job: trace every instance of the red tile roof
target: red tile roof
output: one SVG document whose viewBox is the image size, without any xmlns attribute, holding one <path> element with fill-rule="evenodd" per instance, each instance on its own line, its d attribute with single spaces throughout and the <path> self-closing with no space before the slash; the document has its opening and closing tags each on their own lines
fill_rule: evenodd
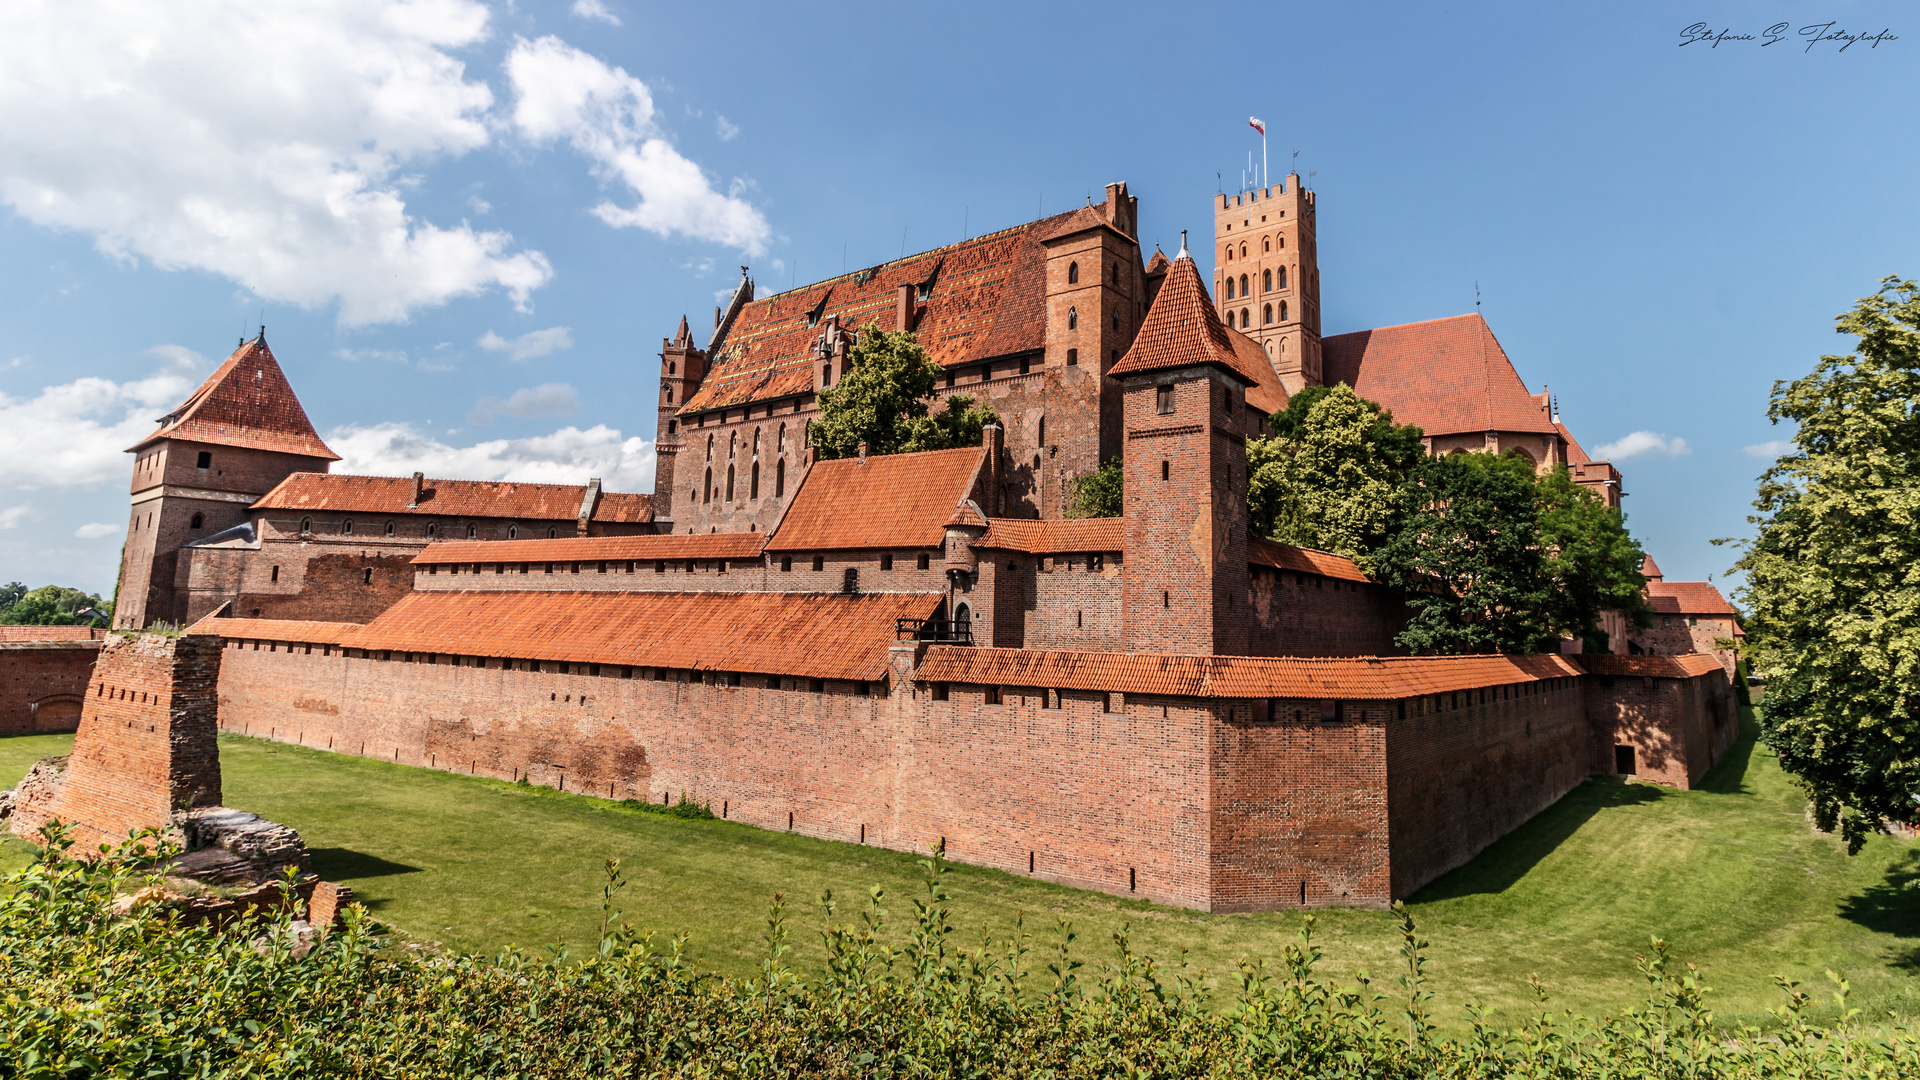
<svg viewBox="0 0 1920 1080">
<path fill-rule="evenodd" d="M 1566 442 L 1566 454 L 1567 462 L 1571 465 L 1584 465 L 1593 464 L 1592 459 L 1564 425 L 1555 420 L 1554 428 Z"/>
<path fill-rule="evenodd" d="M 1251 564 L 1351 581 L 1366 582 L 1370 580 L 1352 560 L 1333 553 L 1278 543 L 1255 536 L 1248 536 L 1248 553 Z"/>
<path fill-rule="evenodd" d="M 1081 208 L 747 303 L 738 314 L 700 387 L 680 408 L 683 414 L 807 393 L 814 387 L 815 344 L 829 319 L 837 318 L 842 330 L 856 331 L 870 323 L 895 330 L 899 286 L 933 282 L 928 300 L 915 302 L 914 329 L 919 342 L 937 364 L 951 366 L 1043 349 L 1045 333 L 1045 238 L 1107 223 L 1097 210 Z M 809 317 L 817 311 L 819 326 L 808 326 Z"/>
<path fill-rule="evenodd" d="M 128 451 L 137 451 L 163 438 L 281 452 L 332 460 L 340 459 L 321 440 L 262 336 L 240 346 L 185 402 L 159 421 L 160 427 Z"/>
<path fill-rule="evenodd" d="M 1649 604 L 1655 612 L 1670 614 L 1699 615 L 1736 615 L 1735 610 L 1714 585 L 1706 582 L 1675 582 L 1653 581 L 1647 584 Z"/>
<path fill-rule="evenodd" d="M 887 675 L 887 646 L 894 640 L 896 618 L 929 618 L 944 599 L 940 594 L 859 594 L 518 592 L 458 592 L 410 593 L 345 642 L 351 648 L 771 674 L 816 678 L 877 680 Z"/>
<path fill-rule="evenodd" d="M 252 505 L 254 509 L 343 512 L 389 515 L 417 514 L 444 517 L 510 518 L 576 523 L 588 486 L 513 482 L 425 479 L 418 506 L 408 507 L 413 498 L 413 478 L 296 472 Z M 601 492 L 592 520 L 605 523 L 644 523 L 654 520 L 651 496 L 637 494 Z"/>
<path fill-rule="evenodd" d="M 1695 654 L 1671 656 L 1622 656 L 1607 654 L 1583 654 L 1571 655 L 1567 658 L 1588 673 L 1599 675 L 1689 678 L 1711 673 L 1725 673 L 1719 660 L 1710 654 Z"/>
<path fill-rule="evenodd" d="M 1146 264 L 1145 271 L 1146 275 L 1164 274 L 1171 265 L 1171 261 L 1158 247 Z"/>
<path fill-rule="evenodd" d="M 429 544 L 412 560 L 415 565 L 481 563 L 607 561 L 675 559 L 756 559 L 761 553 L 767 534 L 751 533 L 668 534 L 603 537 L 584 537 L 506 541 L 457 540 Z"/>
<path fill-rule="evenodd" d="M 91 640 L 102 640 L 109 631 L 85 626 L 69 625 L 0 625 L 0 642 Z"/>
<path fill-rule="evenodd" d="M 1019 519 L 992 519 L 989 530 L 974 546 L 979 548 L 1016 551 L 1039 554 L 1077 552 L 1120 552 L 1124 550 L 1125 518 L 1105 518 L 1053 520 Z"/>
<path fill-rule="evenodd" d="M 1231 327 L 1227 327 L 1228 335 L 1244 368 L 1255 373 L 1261 381 L 1247 389 L 1245 397 L 1249 405 L 1271 416 L 1286 409 L 1290 399 L 1272 365 L 1271 357 L 1257 341 Z"/>
<path fill-rule="evenodd" d="M 970 499 L 963 499 L 955 507 L 945 524 L 949 527 L 973 527 L 985 529 L 990 527 L 990 523 L 976 502 Z"/>
<path fill-rule="evenodd" d="M 1582 672 L 1557 655 L 1372 658 L 1265 658 L 1029 650 L 931 646 L 917 676 L 930 681 L 991 685 L 1048 687 L 1211 698 L 1287 698 L 1385 700 L 1578 675 Z"/>
<path fill-rule="evenodd" d="M 1641 574 L 1651 582 L 1663 580 L 1664 575 L 1650 555 L 1644 555 Z"/>
<path fill-rule="evenodd" d="M 1389 409 L 1397 423 L 1420 426 L 1427 435 L 1493 431 L 1557 433 L 1556 427 L 1525 386 L 1489 327 L 1479 315 L 1475 314 L 1333 336 L 1323 339 L 1323 378 L 1329 385 L 1344 382 L 1360 395 Z"/>
<path fill-rule="evenodd" d="M 1264 351 L 1257 365 L 1239 356 L 1231 335 L 1219 318 L 1190 255 L 1175 259 L 1130 349 L 1109 372 L 1115 376 L 1206 365 L 1223 368 L 1252 386 L 1273 378 L 1271 366 L 1265 362 Z"/>
<path fill-rule="evenodd" d="M 945 540 L 945 526 L 958 502 L 969 497 L 986 457 L 982 447 L 941 451 L 870 456 L 865 462 L 852 458 L 818 461 L 809 469 L 779 527 L 765 546 L 770 551 L 939 547 Z"/>
<path fill-rule="evenodd" d="M 362 624 L 321 621 L 207 617 L 190 626 L 186 634 L 212 634 L 227 639 L 270 641 L 295 643 L 340 645 L 349 640 Z"/>
</svg>

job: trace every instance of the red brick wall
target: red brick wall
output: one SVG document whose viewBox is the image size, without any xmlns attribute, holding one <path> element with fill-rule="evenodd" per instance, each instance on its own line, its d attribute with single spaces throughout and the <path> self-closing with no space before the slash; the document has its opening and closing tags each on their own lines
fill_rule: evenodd
<svg viewBox="0 0 1920 1080">
<path fill-rule="evenodd" d="M 0 735 L 74 730 L 79 720 L 82 702 L 101 642 L 96 640 L 0 642 Z M 14 778 L 0 777 L 0 784 L 10 784 Z"/>
<path fill-rule="evenodd" d="M 99 843 L 123 841 L 130 830 L 167 824 L 172 809 L 219 805 L 221 789 L 216 720 L 216 695 L 222 649 L 218 638 L 208 636 L 170 637 L 144 635 L 109 639 L 102 649 L 85 696 L 84 711 L 63 787 L 52 806 L 17 808 L 13 828 L 17 835 L 32 835 L 51 817 L 73 825 L 78 851 L 90 850 Z"/>
<path fill-rule="evenodd" d="M 1490 844 L 1551 805 L 1589 775 L 1587 728 L 1581 679 L 1568 678 L 1508 686 L 1497 686 L 1408 700 L 1404 715 L 1386 725 L 1394 898 L 1406 898 L 1445 872 L 1464 864 Z"/>
<path fill-rule="evenodd" d="M 1634 749 L 1636 778 L 1683 789 L 1693 787 L 1732 744 L 1738 733 L 1737 711 L 1729 681 L 1723 673 L 1713 673 L 1688 679 L 1635 676 L 1588 676 L 1587 719 L 1591 733 L 1589 768 L 1594 774 L 1615 775 L 1617 746 L 1630 746 Z"/>
<path fill-rule="evenodd" d="M 1253 615 L 1248 644 L 1251 656 L 1324 656 L 1405 655 L 1392 639 L 1406 625 L 1406 610 L 1378 586 L 1262 567 L 1253 567 L 1250 585 Z"/>
</svg>

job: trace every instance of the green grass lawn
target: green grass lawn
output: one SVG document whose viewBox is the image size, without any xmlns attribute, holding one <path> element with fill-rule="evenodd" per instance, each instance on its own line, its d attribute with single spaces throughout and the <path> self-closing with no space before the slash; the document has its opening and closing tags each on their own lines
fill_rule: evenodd
<svg viewBox="0 0 1920 1080">
<path fill-rule="evenodd" d="M 1633 956 L 1657 933 L 1704 970 L 1723 1019 L 1754 1018 L 1781 1000 L 1770 979 L 1775 972 L 1822 985 L 1829 966 L 1852 979 L 1856 1007 L 1920 1014 L 1920 845 L 1876 836 L 1858 857 L 1808 827 L 1802 799 L 1750 732 L 1699 792 L 1605 780 L 1590 781 L 1469 865 L 1428 887 L 1411 906 L 1426 938 L 1443 1020 L 1475 1000 L 1510 1018 L 1529 1005 L 1528 974 L 1539 974 L 1555 1008 L 1612 1012 L 1640 1001 Z M 816 895 L 831 887 L 848 916 L 871 884 L 885 887 L 894 928 L 904 928 L 918 876 L 913 856 L 717 822 L 673 820 L 588 798 L 235 737 L 222 737 L 226 802 L 293 826 L 305 836 L 320 875 L 349 882 L 380 919 L 458 950 L 492 952 L 509 943 L 589 945 L 598 929 L 602 859 L 622 858 L 631 883 L 619 897 L 629 922 L 668 933 L 687 933 L 696 958 L 721 972 L 750 973 L 763 955 L 766 906 L 776 891 L 789 896 L 798 963 L 818 963 Z M 1076 954 L 1091 966 L 1108 957 L 1113 932 L 1129 924 L 1136 947 L 1170 964 L 1186 961 L 1226 985 L 1240 957 L 1274 957 L 1300 926 L 1299 914 L 1209 915 L 1145 904 L 962 866 L 948 878 L 960 925 L 1004 931 L 1022 911 L 1042 947 L 1060 916 L 1080 935 Z M 1397 921 L 1386 911 L 1320 912 L 1319 932 L 1330 974 L 1365 968 L 1380 980 L 1393 974 L 1399 943 Z M 64 752 L 71 737 L 0 738 L 0 782 L 12 782 L 41 754 Z M 0 868 L 19 866 L 29 851 L 11 838 L 0 845 Z"/>
</svg>

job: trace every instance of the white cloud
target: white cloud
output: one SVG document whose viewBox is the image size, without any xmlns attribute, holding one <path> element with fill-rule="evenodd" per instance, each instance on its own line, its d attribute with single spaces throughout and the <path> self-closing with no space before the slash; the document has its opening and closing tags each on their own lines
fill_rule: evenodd
<svg viewBox="0 0 1920 1080">
<path fill-rule="evenodd" d="M 740 131 L 739 126 L 729 121 L 723 114 L 717 117 L 716 133 L 721 141 L 730 141 L 738 135 Z"/>
<path fill-rule="evenodd" d="M 557 351 L 571 348 L 574 344 L 569 327 L 558 326 L 527 333 L 511 339 L 503 338 L 490 330 L 478 340 L 478 345 L 487 351 L 505 353 L 510 360 L 523 361 L 548 355 Z"/>
<path fill-rule="evenodd" d="M 505 400 L 483 399 L 476 403 L 476 408 L 467 418 L 470 423 L 483 426 L 491 423 L 493 416 L 528 417 L 572 415 L 580 412 L 580 399 L 574 388 L 566 384 L 545 384 L 538 387 L 517 390 Z"/>
<path fill-rule="evenodd" d="M 0 392 L 0 460 L 9 464 L 0 474 L 0 488 L 31 489 L 127 480 L 132 465 L 123 451 L 157 428 L 155 417 L 182 401 L 197 383 L 206 363 L 195 352 L 176 346 L 157 346 L 148 352 L 174 357 L 169 364 L 143 379 L 120 383 L 90 376 L 43 389 L 34 397 L 12 397 Z"/>
<path fill-rule="evenodd" d="M 623 438 L 621 432 L 601 424 L 584 430 L 570 425 L 545 436 L 487 441 L 464 447 L 452 446 L 406 423 L 388 423 L 368 426 L 344 426 L 327 433 L 326 442 L 344 458 L 333 470 L 342 473 L 404 476 L 420 470 L 430 476 L 577 484 L 595 476 L 602 478 L 608 490 L 635 492 L 652 489 L 655 455 L 651 441 L 638 437 Z"/>
<path fill-rule="evenodd" d="M 607 8 L 603 0 L 575 0 L 571 8 L 572 13 L 578 17 L 604 21 L 614 26 L 621 26 L 621 20 Z"/>
<path fill-rule="evenodd" d="M 513 122 L 521 135 L 539 144 L 564 137 L 576 151 L 593 160 L 596 177 L 623 182 L 639 199 L 631 208 L 604 201 L 592 211 L 610 226 L 643 228 L 663 236 L 679 233 L 736 247 L 754 256 L 762 254 L 772 231 L 763 214 L 738 196 L 742 186 L 737 180 L 726 195 L 716 191 L 698 165 L 679 154 L 659 130 L 649 88 L 637 78 L 551 36 L 517 42 L 505 64 L 515 95 Z"/>
<path fill-rule="evenodd" d="M 120 525 L 109 523 L 87 523 L 75 530 L 74 536 L 83 539 L 95 539 L 119 533 L 121 529 Z"/>
<path fill-rule="evenodd" d="M 1597 447 L 1595 453 L 1596 459 L 1619 462 L 1645 456 L 1681 457 L 1691 455 L 1691 449 L 1683 438 L 1642 430 L 1633 432 L 1615 441 Z"/>
<path fill-rule="evenodd" d="M 16 528 L 24 521 L 33 516 L 33 508 L 29 505 L 19 505 L 0 510 L 0 530 L 8 530 Z"/>
<path fill-rule="evenodd" d="M 476 195 L 469 198 L 468 203 L 469 207 L 477 214 L 483 215 L 491 213 L 493 208 L 491 203 L 484 199 Z"/>
<path fill-rule="evenodd" d="M 1753 457 L 1767 459 L 1774 459 L 1794 451 L 1796 446 L 1789 440 L 1773 440 L 1744 447 L 1742 452 Z"/>
<path fill-rule="evenodd" d="M 488 146 L 493 93 L 484 83 L 468 80 L 458 54 L 488 37 L 488 10 L 475 0 L 347 0 L 331 4 L 260 4 L 242 0 L 210 0 L 184 5 L 112 0 L 91 3 L 15 0 L 0 11 L 0 201 L 37 225 L 87 232 L 109 258 L 218 273 L 267 298 L 315 308 L 335 303 L 343 326 L 403 320 L 414 310 L 498 287 L 520 304 L 553 276 L 548 259 L 538 251 L 513 251 L 509 233 L 427 223 L 410 212 L 402 192 L 419 180 L 405 171 Z"/>
</svg>

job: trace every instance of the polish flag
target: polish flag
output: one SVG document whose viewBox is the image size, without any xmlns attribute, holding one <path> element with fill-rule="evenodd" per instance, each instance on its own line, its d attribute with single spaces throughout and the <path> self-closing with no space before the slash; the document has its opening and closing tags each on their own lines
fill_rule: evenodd
<svg viewBox="0 0 1920 1080">
<path fill-rule="evenodd" d="M 1264 136 L 1267 134 L 1265 126 L 1263 121 L 1257 118 L 1249 118 L 1249 125 L 1255 129 Z"/>
</svg>

